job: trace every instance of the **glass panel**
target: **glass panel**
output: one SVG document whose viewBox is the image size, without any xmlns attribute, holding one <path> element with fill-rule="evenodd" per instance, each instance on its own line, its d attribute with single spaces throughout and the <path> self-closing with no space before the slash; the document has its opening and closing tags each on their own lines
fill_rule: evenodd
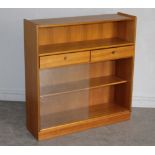
<svg viewBox="0 0 155 155">
<path fill-rule="evenodd" d="M 89 96 L 89 65 L 87 64 L 84 64 L 80 65 L 75 65 L 62 67 L 40 70 L 40 90 L 41 94 L 40 99 L 40 105 L 41 125 L 41 129 L 72 122 L 82 120 L 88 118 Z"/>
<path fill-rule="evenodd" d="M 41 119 L 40 129 L 43 129 L 55 126 L 73 122 L 79 121 L 96 117 L 105 116 L 124 111 L 129 109 L 128 107 L 130 101 L 127 103 L 124 97 L 120 98 L 120 94 L 123 96 L 127 96 L 127 93 L 129 89 L 130 72 L 128 72 L 128 64 L 132 64 L 132 59 L 123 59 L 125 60 L 108 61 L 89 64 L 85 64 L 75 65 L 45 69 L 40 70 L 40 115 Z M 126 67 L 125 72 L 122 70 L 120 66 L 123 62 L 124 66 L 122 67 Z M 127 99 L 129 99 L 131 94 L 129 94 Z"/>
</svg>

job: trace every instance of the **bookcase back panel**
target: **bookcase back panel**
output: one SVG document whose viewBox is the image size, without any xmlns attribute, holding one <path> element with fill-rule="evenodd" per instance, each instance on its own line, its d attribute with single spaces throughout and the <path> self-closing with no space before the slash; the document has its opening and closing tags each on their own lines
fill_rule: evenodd
<svg viewBox="0 0 155 155">
<path fill-rule="evenodd" d="M 136 34 L 135 27 L 135 21 L 131 21 L 125 21 L 109 22 L 93 24 L 79 25 L 70 26 L 52 27 L 39 28 L 39 34 L 38 38 L 39 42 L 39 45 L 43 45 L 54 44 L 63 43 L 74 42 L 92 40 L 104 39 L 115 38 L 119 38 L 127 41 L 134 42 L 135 40 L 135 32 Z"/>
<path fill-rule="evenodd" d="M 117 22 L 107 22 L 105 23 L 92 24 L 80 25 L 71 26 L 53 27 L 43 28 L 39 28 L 39 45 L 44 45 L 62 43 L 75 42 L 80 41 L 93 40 L 102 39 L 113 38 L 117 37 Z"/>
<path fill-rule="evenodd" d="M 133 42 L 135 42 L 136 30 L 136 24 L 134 20 L 130 20 L 132 21 L 119 21 L 117 24 L 117 30 L 118 38 L 128 41 Z"/>
<path fill-rule="evenodd" d="M 101 77 L 113 75 L 115 74 L 115 61 L 103 61 L 101 62 L 91 63 L 89 68 L 90 78 L 100 77 L 103 76 Z"/>
<path fill-rule="evenodd" d="M 114 103 L 114 87 L 112 86 L 105 86 L 107 87 L 102 87 L 94 89 L 91 89 L 89 93 L 89 100 L 90 98 L 89 102 L 89 106 L 93 106 L 103 104 L 107 104 Z"/>
</svg>

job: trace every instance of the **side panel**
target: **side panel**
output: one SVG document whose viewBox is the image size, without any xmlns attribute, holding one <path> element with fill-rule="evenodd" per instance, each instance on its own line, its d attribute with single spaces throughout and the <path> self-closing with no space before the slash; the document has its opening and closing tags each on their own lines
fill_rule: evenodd
<svg viewBox="0 0 155 155">
<path fill-rule="evenodd" d="M 25 52 L 25 78 L 26 84 L 25 82 L 26 92 L 26 121 L 28 130 L 37 138 L 38 138 L 39 122 L 39 88 L 38 90 L 39 84 L 39 79 L 38 72 L 39 68 L 38 57 L 37 38 L 37 27 L 33 24 L 30 22 L 26 20 L 24 20 L 24 34 Z"/>
</svg>

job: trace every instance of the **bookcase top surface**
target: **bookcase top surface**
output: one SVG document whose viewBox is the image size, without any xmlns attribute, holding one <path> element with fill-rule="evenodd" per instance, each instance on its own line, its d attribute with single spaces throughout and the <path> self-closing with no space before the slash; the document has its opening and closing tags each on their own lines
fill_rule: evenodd
<svg viewBox="0 0 155 155">
<path fill-rule="evenodd" d="M 104 22 L 118 21 L 133 20 L 133 16 L 132 16 L 125 14 L 119 13 L 117 14 L 104 14 L 100 15 L 84 16 L 69 17 L 59 18 L 54 18 L 42 19 L 28 20 L 32 23 L 39 26 L 40 27 L 49 27 L 62 26 L 73 25 L 86 24 L 90 24 Z"/>
</svg>

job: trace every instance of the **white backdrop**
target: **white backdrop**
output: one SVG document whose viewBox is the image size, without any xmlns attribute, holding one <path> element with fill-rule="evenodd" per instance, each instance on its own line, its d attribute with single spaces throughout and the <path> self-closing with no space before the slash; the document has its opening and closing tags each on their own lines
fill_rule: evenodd
<svg viewBox="0 0 155 155">
<path fill-rule="evenodd" d="M 137 28 L 137 37 L 135 65 L 134 83 L 133 92 L 133 106 L 150 107 L 155 107 L 155 51 L 154 53 L 155 45 L 155 9 L 0 9 L 0 100 L 25 101 L 25 89 L 24 82 L 25 84 L 24 71 L 24 56 L 23 33 L 23 19 L 45 18 L 60 17 L 70 16 L 89 15 L 109 13 L 123 12 L 131 14 L 136 15 L 138 19 Z"/>
</svg>

